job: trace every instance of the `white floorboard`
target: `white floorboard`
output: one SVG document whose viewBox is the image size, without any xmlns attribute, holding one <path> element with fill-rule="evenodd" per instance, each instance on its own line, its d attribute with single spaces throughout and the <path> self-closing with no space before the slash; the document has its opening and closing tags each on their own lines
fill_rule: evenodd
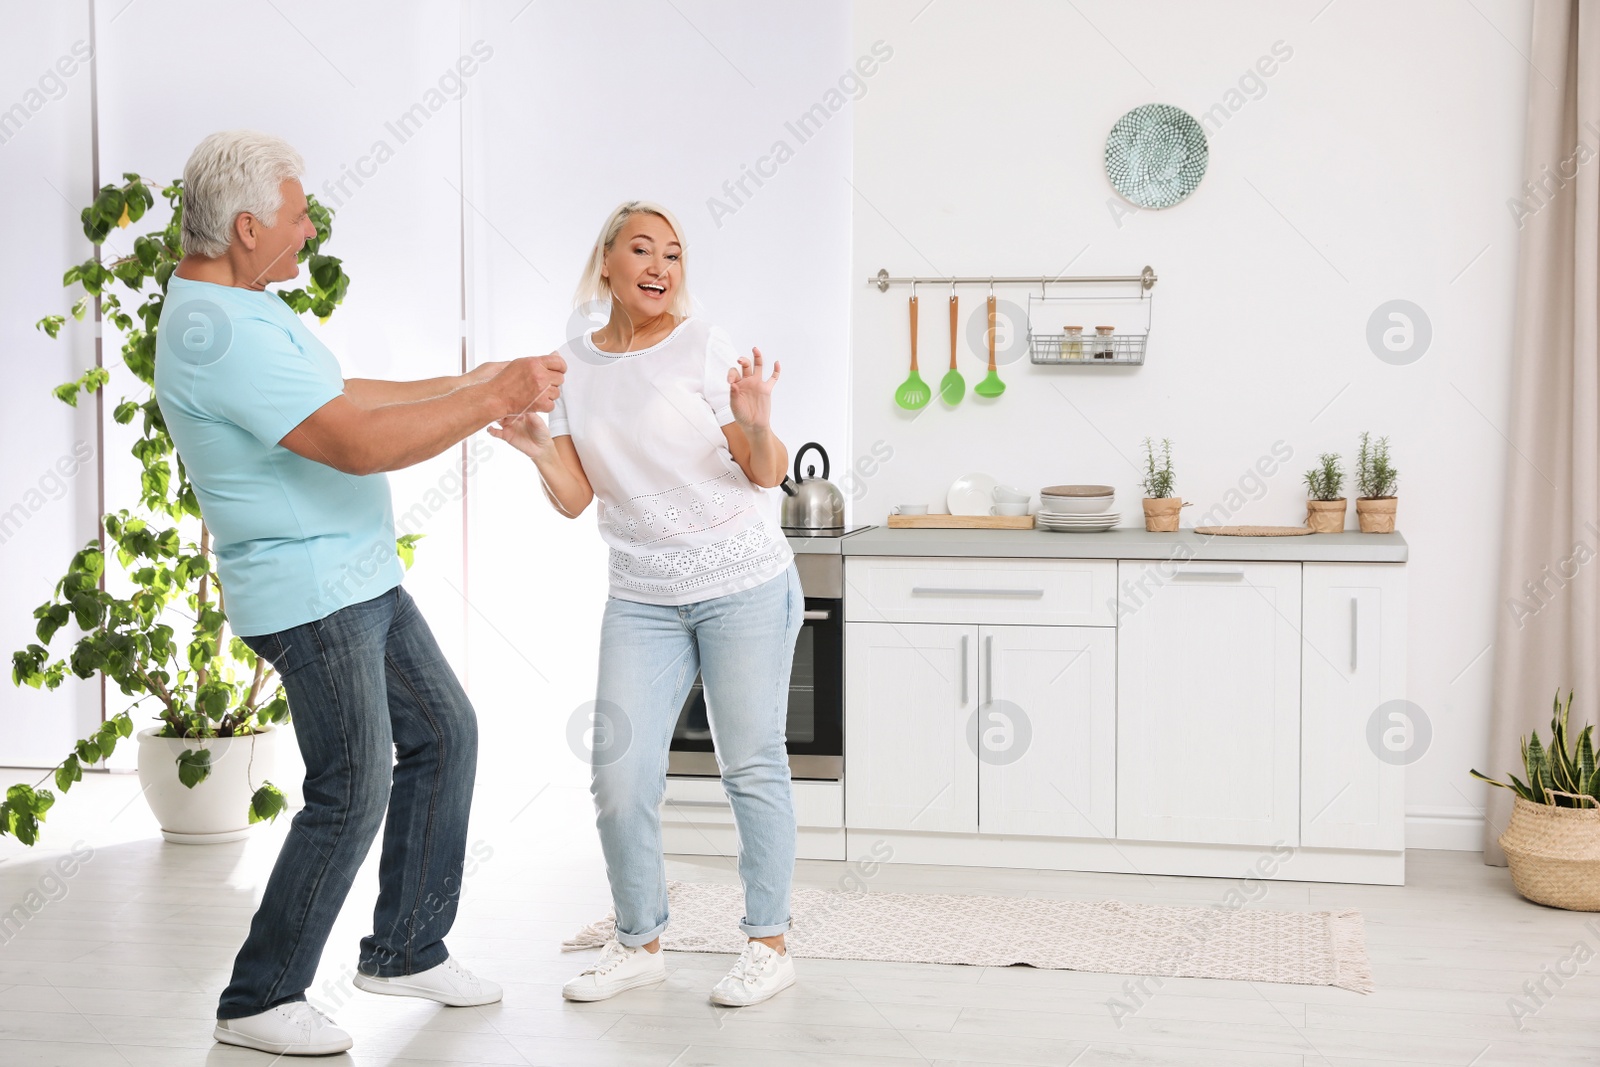
<svg viewBox="0 0 1600 1067">
<path fill-rule="evenodd" d="M 1367 996 L 1329 988 L 1052 971 L 801 960 L 799 985 L 767 1004 L 735 1011 L 711 1006 L 705 994 L 731 961 L 718 955 L 670 954 L 667 982 L 590 1006 L 562 1002 L 558 986 L 595 953 L 561 953 L 560 940 L 604 913 L 609 898 L 586 790 L 557 784 L 526 807 L 479 793 L 472 834 L 494 852 L 468 879 L 451 949 L 470 965 L 507 986 L 502 1005 L 459 1010 L 359 993 L 349 980 L 376 893 L 375 858 L 361 872 L 309 994 L 356 1036 L 353 1053 L 319 1061 L 393 1067 L 572 1064 L 677 1067 L 864 1067 L 871 1064 L 1280 1067 L 1574 1065 L 1600 1062 L 1600 918 L 1540 908 L 1517 898 L 1504 869 L 1486 868 L 1473 853 L 1411 851 L 1405 887 L 1269 883 L 1252 907 L 1363 910 L 1378 990 Z M 0 931 L 0 1065 L 8 1067 L 266 1067 L 274 1058 L 212 1043 L 212 1013 L 288 820 L 232 846 L 164 845 L 130 775 L 93 775 L 59 803 L 36 850 L 0 838 L 0 915 L 35 890 L 50 898 L 12 937 Z M 975 893 L 1205 905 L 1223 901 L 1236 882 L 1213 879 L 887 865 L 866 879 L 872 891 Z M 716 857 L 670 859 L 670 877 L 736 882 L 734 863 Z M 94 853 L 62 888 L 43 881 L 56 858 L 81 839 Z M 805 861 L 798 883 L 833 888 L 846 872 L 845 864 Z M 0 772 L 0 785 L 38 779 L 36 772 Z M 1529 998 L 1523 983 L 1542 981 L 1550 994 Z M 1520 1000 L 1531 1013 L 1514 1022 L 1511 1006 Z M 1577 965 L 1571 978 L 1557 974 L 1565 959 Z"/>
</svg>

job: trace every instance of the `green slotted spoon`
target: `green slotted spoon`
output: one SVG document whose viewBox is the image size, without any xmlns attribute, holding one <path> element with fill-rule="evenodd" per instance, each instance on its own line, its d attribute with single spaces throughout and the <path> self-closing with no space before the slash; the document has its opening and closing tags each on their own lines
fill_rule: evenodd
<svg viewBox="0 0 1600 1067">
<path fill-rule="evenodd" d="M 931 390 L 918 374 L 917 348 L 918 332 L 918 301 L 914 291 L 909 301 L 910 311 L 911 361 L 909 377 L 896 389 L 895 398 L 898 405 L 909 410 L 915 410 L 924 407 L 931 398 Z"/>
<path fill-rule="evenodd" d="M 940 395 L 944 403 L 951 406 L 959 404 L 965 394 L 965 380 L 957 368 L 958 301 L 952 284 L 952 293 L 949 300 L 950 334 L 950 368 L 940 382 Z"/>
<path fill-rule="evenodd" d="M 997 372 L 995 335 L 996 331 L 996 299 L 992 293 L 988 297 L 987 307 L 988 315 L 988 368 L 986 377 L 974 387 L 974 392 L 979 396 L 987 398 L 998 398 L 1005 390 L 1005 385 L 1000 379 Z"/>
</svg>

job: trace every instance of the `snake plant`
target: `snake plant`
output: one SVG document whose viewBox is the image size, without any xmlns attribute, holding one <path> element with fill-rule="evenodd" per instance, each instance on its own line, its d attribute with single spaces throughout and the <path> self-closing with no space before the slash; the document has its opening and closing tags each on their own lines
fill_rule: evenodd
<svg viewBox="0 0 1600 1067">
<path fill-rule="evenodd" d="M 1518 796 L 1535 803 L 1567 808 L 1600 806 L 1600 773 L 1597 769 L 1592 724 L 1584 726 L 1574 741 L 1569 742 L 1568 718 L 1572 699 L 1570 690 L 1564 704 L 1558 689 L 1555 696 L 1549 748 L 1542 744 L 1536 730 L 1528 737 L 1522 739 L 1521 747 L 1527 783 L 1508 773 L 1509 783 L 1492 779 L 1475 770 L 1470 771 L 1473 776 L 1493 785 L 1510 789 Z"/>
</svg>

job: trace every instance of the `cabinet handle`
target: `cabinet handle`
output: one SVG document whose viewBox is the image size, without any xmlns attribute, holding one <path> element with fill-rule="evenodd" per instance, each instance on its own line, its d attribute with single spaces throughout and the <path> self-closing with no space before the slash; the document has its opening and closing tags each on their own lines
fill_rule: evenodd
<svg viewBox="0 0 1600 1067">
<path fill-rule="evenodd" d="M 1173 580 L 1242 580 L 1244 576 L 1244 570 L 1240 568 L 1219 568 L 1205 569 L 1184 568 L 1177 570 Z"/>
<path fill-rule="evenodd" d="M 832 612 L 827 609 L 807 609 L 803 611 L 803 620 L 808 621 L 825 621 L 831 618 Z"/>
<path fill-rule="evenodd" d="M 918 586 L 911 589 L 912 595 L 949 596 L 1000 596 L 1036 598 L 1044 596 L 1045 590 L 1041 588 L 1030 589 L 939 587 L 924 587 Z"/>
<path fill-rule="evenodd" d="M 961 667 L 960 671 L 961 689 L 960 705 L 964 709 L 968 701 L 968 673 L 967 660 L 968 638 L 967 634 L 962 634 L 960 641 L 960 647 L 959 656 Z"/>
<path fill-rule="evenodd" d="M 1350 601 L 1350 669 L 1353 674 L 1357 669 L 1357 655 L 1359 626 L 1358 619 L 1358 598 L 1352 597 Z"/>
<path fill-rule="evenodd" d="M 985 636 L 985 653 L 986 659 L 984 673 L 984 680 L 987 694 L 986 699 L 988 704 L 993 704 L 994 671 L 993 650 L 994 636 L 990 634 Z"/>
</svg>

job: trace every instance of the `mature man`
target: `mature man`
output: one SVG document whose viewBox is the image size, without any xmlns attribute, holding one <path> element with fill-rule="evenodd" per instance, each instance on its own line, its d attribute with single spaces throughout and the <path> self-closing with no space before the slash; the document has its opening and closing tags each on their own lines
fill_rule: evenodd
<svg viewBox="0 0 1600 1067">
<path fill-rule="evenodd" d="M 427 460 L 503 416 L 552 408 L 566 366 L 556 355 L 485 365 L 464 376 L 409 382 L 344 379 L 334 356 L 267 285 L 296 277 L 298 252 L 315 232 L 300 181 L 302 159 L 288 143 L 256 132 L 212 134 L 195 149 L 185 168 L 182 228 L 185 256 L 169 281 L 158 333 L 156 397 L 212 533 L 229 624 L 284 680 L 306 769 L 305 808 L 295 816 L 219 1005 L 216 1040 L 279 1054 L 326 1054 L 351 1048 L 351 1037 L 304 999 L 334 921 L 380 825 L 386 823 L 373 932 L 362 940 L 356 985 L 369 992 L 417 996 L 460 1007 L 498 1001 L 502 991 L 451 959 L 443 941 L 456 913 L 476 761 L 476 721 L 471 705 L 401 581 L 386 472 Z"/>
</svg>

